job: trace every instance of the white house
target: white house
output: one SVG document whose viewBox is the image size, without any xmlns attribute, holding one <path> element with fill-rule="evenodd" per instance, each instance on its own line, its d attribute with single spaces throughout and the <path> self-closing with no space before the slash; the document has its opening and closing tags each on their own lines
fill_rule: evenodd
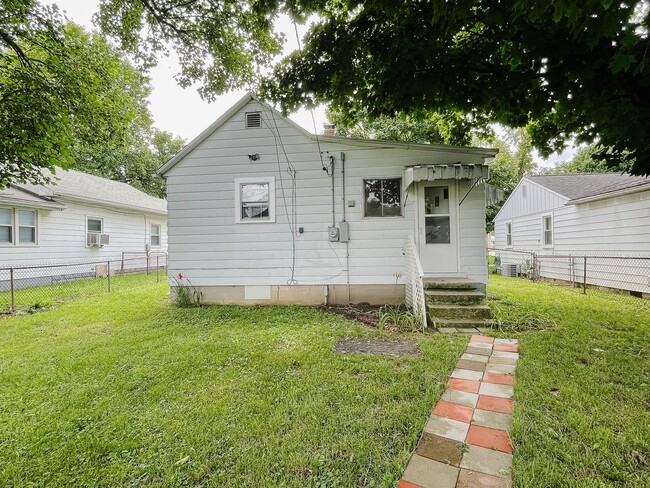
<svg viewBox="0 0 650 488">
<path fill-rule="evenodd" d="M 166 201 L 146 194 L 126 184 L 73 170 L 64 171 L 58 168 L 55 175 L 48 174 L 52 179 L 51 184 L 35 185 L 18 183 L 0 191 L 0 269 L 14 266 L 43 265 L 120 258 L 124 252 L 127 257 L 142 256 L 146 251 L 167 252 Z"/>
<path fill-rule="evenodd" d="M 246 95 L 158 171 L 167 179 L 169 236 L 169 273 L 172 280 L 180 273 L 201 290 L 207 303 L 288 303 L 311 304 L 361 302 L 394 303 L 405 299 L 405 244 L 411 241 L 426 276 L 467 278 L 484 289 L 487 278 L 484 181 L 487 176 L 487 161 L 495 156 L 497 150 L 368 140 L 312 135 L 251 95 Z"/>
<path fill-rule="evenodd" d="M 607 174 L 544 175 L 524 176 L 494 219 L 496 249 L 530 251 L 542 256 L 551 255 L 558 256 L 555 262 L 560 263 L 560 256 L 591 256 L 595 258 L 587 261 L 589 283 L 616 288 L 647 292 L 649 283 L 647 278 L 649 261 L 622 260 L 607 262 L 605 258 L 595 259 L 596 256 L 641 257 L 650 257 L 650 178 L 621 174 Z M 547 271 L 541 270 L 542 276 L 581 282 L 584 269 L 583 263 L 567 261 L 566 269 L 571 275 L 557 276 L 561 268 L 558 264 L 554 273 L 548 265 Z M 505 260 L 516 261 L 514 253 L 502 252 Z"/>
</svg>

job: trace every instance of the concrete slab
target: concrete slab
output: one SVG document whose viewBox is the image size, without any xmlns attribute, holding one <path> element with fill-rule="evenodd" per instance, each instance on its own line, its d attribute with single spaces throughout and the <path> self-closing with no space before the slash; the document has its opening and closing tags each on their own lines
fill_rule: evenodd
<svg viewBox="0 0 650 488">
<path fill-rule="evenodd" d="M 503 478 L 509 479 L 511 474 L 512 462 L 512 454 L 500 452 L 495 450 L 473 445 L 469 445 L 469 450 L 463 456 L 460 465 L 463 468 L 484 473 Z"/>
<path fill-rule="evenodd" d="M 472 380 L 481 380 L 483 376 L 483 372 L 479 371 L 468 370 L 462 369 L 456 369 L 452 371 L 451 376 L 452 378 Z"/>
<path fill-rule="evenodd" d="M 485 372 L 499 373 L 504 374 L 515 374 L 515 366 L 513 365 L 496 364 L 492 363 L 488 363 L 485 368 Z"/>
<path fill-rule="evenodd" d="M 502 413 L 479 409 L 475 409 L 472 419 L 472 424 L 484 426 L 506 431 L 510 430 L 512 426 L 512 416 L 508 414 Z"/>
<path fill-rule="evenodd" d="M 448 418 L 435 415 L 431 415 L 428 421 L 424 428 L 424 432 L 448 438 L 460 442 L 464 442 L 470 424 Z"/>
<path fill-rule="evenodd" d="M 494 350 L 492 354 L 493 357 L 498 357 L 514 359 L 519 359 L 519 354 L 515 352 L 498 351 Z"/>
<path fill-rule="evenodd" d="M 477 361 L 487 363 L 488 361 L 488 356 L 480 354 L 473 354 L 469 353 L 465 352 L 467 353 L 462 354 L 461 359 L 472 361 Z"/>
<path fill-rule="evenodd" d="M 456 328 L 450 327 L 441 327 L 437 329 L 438 331 L 439 332 L 443 334 L 453 334 L 458 332 Z"/>
<path fill-rule="evenodd" d="M 492 343 L 488 343 L 480 342 L 470 341 L 468 345 L 468 347 L 475 347 L 489 350 L 491 351 L 493 347 Z"/>
<path fill-rule="evenodd" d="M 469 354 L 488 356 L 492 355 L 491 354 L 491 350 L 487 348 L 483 348 L 477 347 L 468 346 L 465 352 Z"/>
<path fill-rule="evenodd" d="M 475 408 L 476 404 L 478 400 L 478 394 L 470 393 L 462 391 L 447 389 L 443 394 L 441 398 L 443 401 L 460 405 L 472 408 Z"/>
<path fill-rule="evenodd" d="M 414 454 L 413 454 L 401 479 L 420 486 L 423 488 L 455 488 L 460 470 L 459 468 L 442 463 Z"/>
<path fill-rule="evenodd" d="M 494 355 L 494 352 L 493 354 L 489 359 L 489 363 L 494 364 L 515 365 L 517 361 L 517 359 L 513 358 L 499 357 Z"/>
<path fill-rule="evenodd" d="M 457 483 L 456 488 L 512 488 L 512 483 L 510 480 L 493 476 L 488 474 L 473 471 L 464 469 L 461 469 Z"/>
<path fill-rule="evenodd" d="M 457 329 L 459 333 L 471 334 L 475 334 L 479 333 L 478 329 L 470 327 L 465 327 L 463 328 L 459 328 Z"/>
<path fill-rule="evenodd" d="M 459 466 L 462 455 L 460 448 L 460 442 L 444 437 L 427 433 L 425 432 L 422 436 L 416 448 L 415 453 L 420 456 L 454 466 Z"/>
<path fill-rule="evenodd" d="M 517 339 L 497 338 L 494 341 L 495 344 L 518 344 L 518 340 Z"/>
<path fill-rule="evenodd" d="M 502 398 L 512 398 L 514 391 L 513 386 L 496 384 L 490 383 L 484 383 L 482 382 L 479 388 L 479 394 Z"/>
<path fill-rule="evenodd" d="M 487 364 L 479 361 L 473 361 L 460 359 L 456 365 L 456 369 L 466 369 L 483 372 L 485 369 L 486 365 Z"/>
</svg>

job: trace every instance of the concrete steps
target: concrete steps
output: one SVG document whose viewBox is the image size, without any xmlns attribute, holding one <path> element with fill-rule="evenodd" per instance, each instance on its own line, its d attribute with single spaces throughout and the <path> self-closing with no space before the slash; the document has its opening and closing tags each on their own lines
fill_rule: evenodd
<svg viewBox="0 0 650 488">
<path fill-rule="evenodd" d="M 429 325 L 438 328 L 450 328 L 493 327 L 495 323 L 491 309 L 486 304 L 485 294 L 476 283 L 464 278 L 425 278 L 423 282 L 425 289 Z"/>
</svg>

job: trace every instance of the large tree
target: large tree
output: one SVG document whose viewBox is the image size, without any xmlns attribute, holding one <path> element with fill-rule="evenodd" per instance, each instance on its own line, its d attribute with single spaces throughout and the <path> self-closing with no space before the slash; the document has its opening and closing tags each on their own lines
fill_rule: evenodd
<svg viewBox="0 0 650 488">
<path fill-rule="evenodd" d="M 427 110 L 453 110 L 486 114 L 491 120 L 512 127 L 527 127 L 533 143 L 544 156 L 563 148 L 574 136 L 578 142 L 599 142 L 609 150 L 601 155 L 617 166 L 623 159 L 631 171 L 638 174 L 650 174 L 650 67 L 648 30 L 650 15 L 647 1 L 613 2 L 609 0 L 524 0 L 502 1 L 464 0 L 455 2 L 407 0 L 400 2 L 346 0 L 323 2 L 300 2 L 319 12 L 322 17 L 310 29 L 303 52 L 295 52 L 276 67 L 274 77 L 266 83 L 266 93 L 288 110 L 318 102 L 331 102 L 338 111 L 351 114 L 366 112 L 372 116 Z"/>
</svg>

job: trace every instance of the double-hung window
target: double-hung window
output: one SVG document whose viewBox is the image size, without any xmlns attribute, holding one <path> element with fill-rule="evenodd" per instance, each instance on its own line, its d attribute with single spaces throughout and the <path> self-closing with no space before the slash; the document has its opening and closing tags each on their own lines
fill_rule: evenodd
<svg viewBox="0 0 650 488">
<path fill-rule="evenodd" d="M 150 227 L 150 245 L 153 247 L 159 247 L 161 244 L 161 228 L 160 224 L 151 224 Z"/>
<path fill-rule="evenodd" d="M 506 239 L 506 247 L 512 247 L 513 240 L 512 237 L 512 224 L 511 222 L 507 222 L 505 223 L 505 227 L 506 233 L 505 231 Z"/>
<path fill-rule="evenodd" d="M 364 217 L 399 217 L 402 215 L 401 194 L 401 178 L 388 178 L 386 179 L 367 179 L 363 180 L 364 194 Z"/>
<path fill-rule="evenodd" d="M 0 245 L 32 245 L 37 244 L 37 210 L 14 208 L 0 208 Z"/>
<path fill-rule="evenodd" d="M 553 219 L 552 214 L 542 215 L 542 237 L 543 247 L 553 247 Z"/>
<path fill-rule="evenodd" d="M 275 222 L 275 181 L 274 177 L 253 177 L 249 178 L 239 178 L 235 179 L 235 221 L 238 223 Z"/>
</svg>

